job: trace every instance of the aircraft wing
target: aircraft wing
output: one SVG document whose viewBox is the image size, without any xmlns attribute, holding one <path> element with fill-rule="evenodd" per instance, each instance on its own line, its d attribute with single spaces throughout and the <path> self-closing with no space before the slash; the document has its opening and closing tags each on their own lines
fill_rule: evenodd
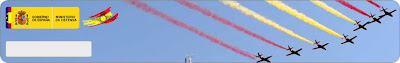
<svg viewBox="0 0 400 63">
<path fill-rule="evenodd" d="M 302 50 L 302 49 L 301 47 L 300 49 L 295 52 L 298 52 Z"/>
<path fill-rule="evenodd" d="M 329 44 L 330 43 L 327 43 L 322 46 L 325 46 Z"/>
<path fill-rule="evenodd" d="M 354 36 L 353 38 L 350 39 L 354 39 L 358 36 Z"/>
<path fill-rule="evenodd" d="M 396 11 L 397 10 L 394 10 L 389 13 L 392 13 Z"/>
<path fill-rule="evenodd" d="M 369 21 L 364 24 L 362 25 L 364 26 L 368 24 L 373 23 Z"/>
<path fill-rule="evenodd" d="M 381 15 L 377 18 L 379 19 L 383 18 L 385 15 Z"/>
</svg>

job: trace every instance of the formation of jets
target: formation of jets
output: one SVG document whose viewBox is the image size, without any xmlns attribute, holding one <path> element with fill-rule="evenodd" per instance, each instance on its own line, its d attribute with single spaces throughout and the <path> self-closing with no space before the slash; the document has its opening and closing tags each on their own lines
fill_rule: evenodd
<svg viewBox="0 0 400 63">
<path fill-rule="evenodd" d="M 380 24 L 381 24 L 380 18 L 381 19 L 386 16 L 388 16 L 393 17 L 392 13 L 396 11 L 397 10 L 393 10 L 389 12 L 388 10 L 387 12 L 387 8 L 382 7 L 382 10 L 381 8 L 380 12 L 384 12 L 384 14 L 377 17 L 374 16 L 376 15 L 371 13 L 369 18 L 372 18 L 372 21 L 368 21 L 363 24 L 359 22 L 362 22 L 360 21 L 355 20 L 356 22 L 357 23 L 353 25 L 357 25 L 359 27 L 357 28 L 352 31 L 356 31 L 360 29 L 367 30 L 366 25 L 376 22 Z M 315 45 L 317 45 L 317 47 L 313 48 L 313 50 L 320 49 L 326 50 L 325 46 L 326 46 L 330 43 L 326 43 L 322 45 L 321 43 L 320 45 L 320 41 L 315 40 L 314 46 Z M 301 52 L 302 48 L 298 49 L 299 50 L 294 50 L 293 47 L 288 46 L 289 49 L 286 49 L 292 53 L 290 53 L 285 56 L 291 56 L 289 55 L 295 54 L 299 56 L 302 56 L 299 53 L 300 50 Z M 342 42 L 341 44 L 349 43 L 354 44 L 354 42 L 352 40 L 356 38 L 358 36 L 356 36 L 349 38 L 348 39 L 348 35 L 343 34 L 343 36 L 346 41 Z M 260 58 L 260 60 L 256 62 L 258 63 L 264 61 L 268 62 L 269 63 L 270 63 L 269 57 L 270 59 L 272 56 L 267 57 L 263 57 L 262 54 L 258 53 L 258 56 L 256 57 Z"/>
<path fill-rule="evenodd" d="M 381 24 L 380 18 L 381 19 L 386 16 L 388 16 L 393 17 L 392 13 L 396 11 L 397 10 L 394 10 L 389 12 L 388 13 L 387 8 L 386 8 L 381 7 L 383 8 L 379 11 L 382 12 L 384 12 L 384 14 L 377 17 L 374 16 L 376 15 L 371 13 L 369 18 L 372 18 L 372 21 L 367 21 L 366 23 L 362 24 L 360 23 L 361 21 L 354 20 L 356 21 L 356 24 L 353 24 L 358 26 L 359 27 L 353 30 L 354 31 L 358 31 L 356 30 L 362 29 L 367 30 L 366 25 L 376 22 Z M 264 57 L 263 54 L 258 53 L 258 55 L 256 55 L 260 60 L 256 62 L 259 63 L 263 61 L 270 63 L 272 62 L 269 59 L 273 56 Z M 303 49 L 301 48 L 297 50 L 293 49 L 293 47 L 288 46 L 288 49 L 287 50 L 291 52 L 285 56 L 289 56 L 294 54 L 298 56 L 302 56 L 298 53 Z M 314 45 L 318 46 L 312 49 L 314 50 L 319 49 L 328 50 L 324 47 L 326 46 L 330 43 L 326 43 L 322 45 L 321 43 L 320 45 L 320 41 L 315 40 L 315 41 Z M 358 36 L 356 36 L 349 38 L 348 39 L 348 35 L 343 34 L 343 36 L 346 41 L 342 42 L 341 44 L 349 43 L 354 44 L 354 42 L 352 40 L 356 38 Z M 191 59 L 194 55 L 192 56 L 187 56 L 187 58 L 185 58 L 185 63 L 186 63 L 188 59 L 188 63 L 191 63 Z"/>
<path fill-rule="evenodd" d="M 389 11 L 391 12 L 387 11 L 387 8 L 382 7 L 382 10 L 381 8 L 380 12 L 384 12 L 384 14 L 377 17 L 374 16 L 376 15 L 371 13 L 370 16 L 371 19 L 372 17 L 372 21 L 369 21 L 363 24 L 360 24 L 360 21 L 356 21 L 356 24 L 354 25 L 358 25 L 358 28 L 357 28 L 352 31 L 357 31 L 358 29 L 362 29 L 367 30 L 367 28 L 365 26 L 372 23 L 376 22 L 380 24 L 381 24 L 380 18 L 381 19 L 386 16 L 388 16 L 393 17 L 392 13 L 396 11 L 397 10 Z"/>
</svg>

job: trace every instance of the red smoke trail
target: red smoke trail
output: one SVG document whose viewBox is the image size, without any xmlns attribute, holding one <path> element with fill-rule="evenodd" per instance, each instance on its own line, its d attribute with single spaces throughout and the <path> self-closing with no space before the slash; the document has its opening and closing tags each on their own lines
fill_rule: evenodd
<svg viewBox="0 0 400 63">
<path fill-rule="evenodd" d="M 199 11 L 200 12 L 205 15 L 210 17 L 215 20 L 224 24 L 232 27 L 239 31 L 241 31 L 249 35 L 254 37 L 267 43 L 280 48 L 283 49 L 287 50 L 286 48 L 275 43 L 257 34 L 246 29 L 245 28 L 238 25 L 233 22 L 230 21 L 224 18 L 219 16 L 216 14 L 205 8 L 200 7 L 200 6 L 185 0 L 174 0 L 177 2 L 182 5 L 187 7 L 193 10 Z"/>
<path fill-rule="evenodd" d="M 110 8 L 112 7 L 108 7 L 107 9 L 99 13 L 89 17 L 89 18 L 96 17 L 104 16 L 106 13 L 110 12 Z"/>
<path fill-rule="evenodd" d="M 230 45 L 219 39 L 218 38 L 201 31 L 196 28 L 193 27 L 185 23 L 178 20 L 173 17 L 168 15 L 153 8 L 149 6 L 145 3 L 138 0 L 134 0 L 130 2 L 132 3 L 131 4 L 135 6 L 139 9 L 143 10 L 145 12 L 150 13 L 169 22 L 178 26 L 184 28 L 197 34 L 205 38 L 206 38 L 214 43 L 218 44 L 219 45 L 229 49 L 237 53 L 252 59 L 254 60 L 255 58 L 255 56 L 247 52 L 235 47 Z"/>
<path fill-rule="evenodd" d="M 362 14 L 368 17 L 370 17 L 368 14 L 359 9 L 355 7 L 349 3 L 343 0 L 336 0 L 336 1 L 349 8 Z"/>
<path fill-rule="evenodd" d="M 367 0 L 368 2 L 379 8 L 380 8 L 380 5 L 379 5 L 371 0 Z"/>
</svg>

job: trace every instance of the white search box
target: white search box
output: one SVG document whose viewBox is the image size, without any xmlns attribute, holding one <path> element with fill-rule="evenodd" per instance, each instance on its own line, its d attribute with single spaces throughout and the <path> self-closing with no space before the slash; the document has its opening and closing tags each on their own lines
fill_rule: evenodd
<svg viewBox="0 0 400 63">
<path fill-rule="evenodd" d="M 6 41 L 6 57 L 91 57 L 92 55 L 92 48 L 91 41 Z"/>
</svg>

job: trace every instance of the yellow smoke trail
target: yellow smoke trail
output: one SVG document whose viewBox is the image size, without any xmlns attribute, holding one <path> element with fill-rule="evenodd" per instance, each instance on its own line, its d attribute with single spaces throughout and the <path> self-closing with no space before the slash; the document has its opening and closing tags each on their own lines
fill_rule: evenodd
<svg viewBox="0 0 400 63">
<path fill-rule="evenodd" d="M 265 1 L 281 10 L 286 12 L 298 18 L 299 19 L 304 21 L 305 22 L 311 24 L 309 25 L 313 25 L 313 26 L 318 28 L 324 31 L 329 33 L 330 34 L 334 35 L 342 39 L 344 38 L 344 37 L 334 31 L 333 31 L 330 29 L 320 24 L 314 20 L 301 13 L 285 4 L 280 1 L 271 1 L 265 0 Z"/>
<path fill-rule="evenodd" d="M 342 18 L 354 24 L 355 24 L 357 23 L 346 16 L 334 9 L 323 2 L 318 0 L 311 0 L 311 2 L 320 7 L 333 14 L 337 16 L 338 17 Z"/>
<path fill-rule="evenodd" d="M 302 40 L 311 44 L 315 44 L 313 42 L 303 37 L 302 37 L 295 33 L 290 30 L 287 29 L 283 27 L 269 19 L 268 19 L 253 11 L 248 9 L 248 8 L 245 7 L 240 5 L 238 2 L 234 1 L 220 0 L 222 3 L 231 7 L 242 12 L 243 13 L 256 19 L 277 29 L 288 34 L 288 35 L 292 35 L 291 36 L 296 38 Z"/>
<path fill-rule="evenodd" d="M 91 20 L 83 20 L 85 26 L 86 25 L 91 26 L 98 25 L 103 22 L 107 20 L 106 19 L 110 18 L 112 15 L 112 13 L 110 12 L 105 15 Z"/>
</svg>

